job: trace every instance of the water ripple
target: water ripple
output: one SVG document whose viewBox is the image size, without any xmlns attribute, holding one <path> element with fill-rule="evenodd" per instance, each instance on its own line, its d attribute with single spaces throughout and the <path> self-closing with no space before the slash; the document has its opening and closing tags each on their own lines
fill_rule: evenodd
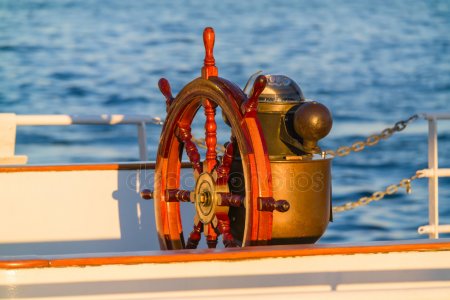
<svg viewBox="0 0 450 300">
<path fill-rule="evenodd" d="M 257 2 L 223 0 L 219 2 L 192 1 L 108 1 L 107 5 L 100 1 L 44 0 L 23 1 L 3 0 L 0 5 L 0 111 L 30 114 L 67 113 L 134 113 L 165 117 L 164 101 L 157 88 L 159 77 L 169 78 L 175 95 L 188 82 L 199 76 L 204 57 L 201 32 L 205 26 L 214 26 L 217 38 L 214 52 L 220 75 L 243 87 L 249 76 L 258 70 L 287 74 L 299 82 L 306 97 L 320 101 L 329 107 L 334 117 L 334 127 L 330 135 L 320 145 L 325 149 L 332 149 L 358 141 L 418 112 L 441 112 L 449 110 L 450 86 L 450 6 L 448 1 L 340 1 L 338 6 L 335 2 L 311 1 L 276 1 L 262 0 Z M 417 169 L 426 167 L 427 155 L 426 122 L 418 121 L 413 126 L 376 146 L 345 158 L 336 158 L 333 163 L 333 191 L 336 204 L 368 195 L 413 174 Z M 19 128 L 16 152 L 28 154 L 31 163 L 48 163 L 132 160 L 137 159 L 136 130 L 133 126 L 102 127 L 76 126 L 72 128 Z M 357 211 L 337 215 L 322 241 L 355 241 L 418 237 L 414 230 L 426 217 L 427 186 L 425 181 L 414 182 L 412 196 L 401 193 Z M 440 165 L 447 167 L 450 163 L 450 126 L 443 124 L 439 126 Z M 148 127 L 150 157 L 154 158 L 161 128 L 153 125 Z M 203 134 L 203 122 L 193 123 L 193 133 Z M 443 219 L 450 217 L 448 206 L 443 206 Z M 444 190 L 441 197 L 448 200 L 450 194 Z M 449 186 L 446 178 L 441 184 Z"/>
</svg>

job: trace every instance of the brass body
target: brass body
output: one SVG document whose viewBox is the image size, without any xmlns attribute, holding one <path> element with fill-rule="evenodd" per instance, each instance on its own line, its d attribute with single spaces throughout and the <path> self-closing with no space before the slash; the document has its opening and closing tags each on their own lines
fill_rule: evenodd
<svg viewBox="0 0 450 300">
<path fill-rule="evenodd" d="M 306 155 L 302 138 L 298 134 L 295 129 L 302 120 L 294 117 L 303 105 L 308 105 L 313 102 L 278 102 L 272 103 L 260 102 L 258 106 L 258 115 L 267 144 L 272 174 L 273 192 L 273 198 L 277 200 L 283 199 L 289 201 L 290 209 L 283 213 L 273 211 L 273 227 L 271 244 L 291 244 L 314 243 L 323 235 L 331 218 L 331 159 L 327 158 L 323 159 L 318 155 Z M 319 130 L 311 128 L 309 136 Z"/>
<path fill-rule="evenodd" d="M 300 160 L 296 161 L 282 160 L 270 160 L 272 174 L 273 190 L 273 195 L 274 199 L 286 199 L 290 204 L 290 209 L 286 212 L 282 213 L 275 211 L 273 213 L 273 227 L 271 244 L 290 244 L 313 243 L 317 241 L 324 233 L 331 217 L 331 159 L 316 159 L 312 160 Z"/>
<path fill-rule="evenodd" d="M 294 118 L 295 110 L 300 104 L 297 102 L 274 103 L 260 102 L 258 105 L 258 118 L 262 126 L 263 133 L 266 140 L 267 148 L 269 156 L 283 157 L 284 156 L 300 155 L 304 153 L 293 145 L 284 142 L 281 136 L 287 131 L 289 139 L 293 135 L 294 135 L 293 139 L 297 140 L 301 138 L 294 132 L 293 128 L 288 128 L 284 123 Z"/>
<path fill-rule="evenodd" d="M 331 128 L 332 122 L 331 114 L 326 107 L 319 103 L 305 100 L 300 88 L 291 80 L 284 76 L 274 76 L 268 75 L 268 85 L 259 98 L 257 115 L 261 125 L 268 151 L 271 169 L 273 194 L 274 200 L 287 200 L 291 208 L 286 212 L 273 211 L 273 227 L 271 244 L 291 244 L 314 243 L 322 236 L 332 218 L 331 209 L 331 158 L 324 158 L 316 153 L 320 153 L 320 149 L 317 145 L 318 140 L 327 135 Z M 245 190 L 243 183 L 242 166 L 239 157 L 235 157 L 231 168 L 229 184 L 231 193 L 245 195 Z M 232 207 L 229 211 L 232 233 L 237 240 L 242 240 L 245 223 L 245 208 L 236 208 Z"/>
<path fill-rule="evenodd" d="M 316 155 L 314 159 L 298 160 L 270 160 L 272 179 L 273 197 L 277 200 L 283 199 L 289 201 L 290 209 L 286 212 L 273 212 L 273 218 L 272 239 L 269 243 L 273 245 L 284 244 L 295 244 L 314 243 L 322 236 L 332 218 L 331 209 L 331 159 L 317 159 Z M 245 207 L 230 207 L 229 212 L 231 231 L 237 241 L 242 241 L 245 224 Z M 229 187 L 233 194 L 245 195 L 244 181 L 241 160 L 237 157 L 233 162 L 230 174 Z"/>
</svg>

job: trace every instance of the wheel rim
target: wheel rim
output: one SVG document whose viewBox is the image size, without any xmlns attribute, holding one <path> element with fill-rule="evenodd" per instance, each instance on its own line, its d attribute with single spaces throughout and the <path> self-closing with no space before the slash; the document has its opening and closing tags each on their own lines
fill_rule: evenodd
<svg viewBox="0 0 450 300">
<path fill-rule="evenodd" d="M 211 106 L 220 106 L 231 127 L 234 138 L 231 144 L 236 143 L 242 160 L 243 174 L 245 185 L 245 196 L 241 201 L 246 210 L 245 225 L 242 242 L 242 246 L 262 244 L 271 239 L 272 212 L 258 210 L 258 199 L 266 197 L 272 197 L 270 167 L 262 131 L 255 114 L 249 114 L 241 111 L 241 104 L 248 100 L 241 90 L 226 80 L 213 76 L 209 80 L 199 78 L 186 85 L 170 106 L 162 132 L 156 165 L 154 191 L 156 223 L 161 249 L 171 249 L 194 248 L 191 242 L 198 240 L 202 230 L 207 233 L 208 246 L 214 247 L 217 242 L 216 233 L 223 235 L 223 241 L 226 247 L 235 246 L 236 242 L 230 232 L 230 223 L 228 217 L 228 206 L 221 202 L 232 201 L 227 182 L 231 163 L 224 159 L 216 166 L 211 162 L 217 158 L 207 151 L 205 161 L 201 161 L 197 148 L 191 139 L 190 126 L 196 114 L 205 102 L 210 106 L 205 109 L 207 115 L 205 137 L 208 150 L 215 148 L 215 121 L 211 117 Z M 183 147 L 193 166 L 197 189 L 193 191 L 180 191 L 180 151 Z M 186 243 L 184 238 L 180 210 L 180 202 L 193 202 L 197 210 L 193 228 Z M 229 156 L 232 147 L 227 147 L 224 157 Z M 205 187 L 205 182 L 209 182 L 209 188 Z M 239 197 L 234 197 L 236 203 Z"/>
</svg>

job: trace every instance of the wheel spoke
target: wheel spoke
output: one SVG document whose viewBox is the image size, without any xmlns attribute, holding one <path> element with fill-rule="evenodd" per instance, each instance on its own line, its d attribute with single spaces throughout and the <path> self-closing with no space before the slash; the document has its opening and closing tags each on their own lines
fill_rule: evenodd
<svg viewBox="0 0 450 300">
<path fill-rule="evenodd" d="M 218 205 L 221 206 L 241 207 L 244 205 L 245 197 L 246 196 L 231 193 L 219 192 L 218 194 L 217 192 L 218 201 Z"/>
<path fill-rule="evenodd" d="M 186 244 L 186 249 L 196 249 L 198 245 L 201 238 L 201 233 L 203 229 L 203 225 L 198 219 L 198 217 L 195 217 L 194 220 L 194 224 L 193 229 L 189 236 L 188 240 Z"/>
<path fill-rule="evenodd" d="M 171 202 L 194 202 L 194 196 L 192 191 L 186 190 L 173 189 L 169 189 L 167 190 L 166 191 L 166 201 Z"/>
<path fill-rule="evenodd" d="M 209 169 L 205 171 L 211 172 L 216 164 L 217 153 L 216 151 L 217 139 L 216 135 L 217 127 L 215 120 L 216 108 L 216 104 L 206 98 L 203 103 L 204 111 L 206 117 L 205 128 L 205 141 L 207 149 L 206 154 L 206 160 L 207 169 Z"/>
<path fill-rule="evenodd" d="M 218 220 L 218 223 L 217 228 L 222 235 L 223 243 L 225 247 L 225 248 L 232 247 L 236 247 L 238 246 L 235 241 L 233 235 L 231 234 L 230 221 L 228 215 L 224 213 L 220 213 L 216 215 Z"/>
<path fill-rule="evenodd" d="M 212 224 L 208 224 L 207 227 L 208 232 L 207 233 L 207 244 L 208 248 L 216 248 L 218 241 L 218 236 L 213 227 Z"/>
<path fill-rule="evenodd" d="M 192 142 L 191 128 L 188 126 L 183 126 L 179 125 L 176 135 L 184 144 L 185 149 L 188 157 L 193 166 L 195 172 L 197 172 L 197 176 L 203 172 L 203 168 L 201 163 L 200 162 L 200 155 L 198 151 L 197 147 L 193 141 Z"/>
<path fill-rule="evenodd" d="M 218 177 L 216 181 L 217 185 L 223 185 L 227 184 L 233 158 L 234 150 L 234 144 L 233 140 L 229 142 L 225 149 L 225 151 L 220 164 L 217 170 Z"/>
</svg>

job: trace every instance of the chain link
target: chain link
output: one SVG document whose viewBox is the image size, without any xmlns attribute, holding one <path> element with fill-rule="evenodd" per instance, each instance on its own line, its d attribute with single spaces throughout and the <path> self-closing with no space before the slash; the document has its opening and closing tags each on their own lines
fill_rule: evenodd
<svg viewBox="0 0 450 300">
<path fill-rule="evenodd" d="M 348 202 L 342 205 L 333 207 L 333 212 L 336 213 L 351 210 L 361 206 L 365 206 L 374 201 L 378 201 L 386 197 L 386 195 L 392 195 L 399 192 L 399 188 L 405 188 L 407 193 L 410 194 L 412 191 L 411 186 L 411 182 L 419 178 L 420 177 L 416 174 L 408 178 L 403 179 L 397 184 L 393 184 L 388 186 L 385 190 L 381 191 L 374 192 L 371 196 L 365 196 L 360 198 L 354 202 Z"/>
<path fill-rule="evenodd" d="M 342 146 L 335 150 L 326 150 L 325 153 L 334 157 L 338 156 L 339 157 L 343 157 L 348 155 L 352 152 L 359 152 L 365 149 L 366 146 L 373 146 L 377 144 L 382 140 L 385 140 L 391 137 L 394 133 L 402 131 L 411 123 L 418 119 L 420 115 L 416 114 L 405 120 L 400 121 L 395 123 L 393 127 L 388 128 L 384 129 L 381 133 L 368 136 L 365 141 L 358 141 L 354 143 L 350 146 Z"/>
</svg>

